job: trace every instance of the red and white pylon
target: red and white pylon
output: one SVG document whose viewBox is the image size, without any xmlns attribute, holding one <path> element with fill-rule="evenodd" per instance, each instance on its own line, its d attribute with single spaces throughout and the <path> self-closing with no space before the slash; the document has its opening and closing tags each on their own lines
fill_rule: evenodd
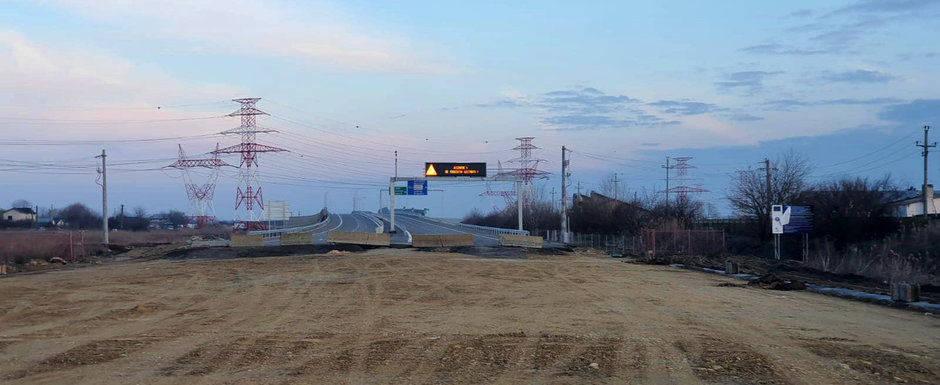
<svg viewBox="0 0 940 385">
<path fill-rule="evenodd" d="M 254 106 L 260 98 L 243 98 L 232 100 L 240 104 L 240 108 L 227 116 L 240 116 L 241 126 L 224 131 L 221 134 L 238 134 L 241 138 L 241 143 L 214 151 L 213 154 L 240 154 L 240 160 L 239 168 L 240 182 L 236 189 L 235 209 L 233 231 L 241 231 L 264 230 L 267 224 L 261 220 L 264 207 L 264 203 L 259 173 L 258 153 L 288 151 L 284 149 L 259 144 L 255 142 L 257 134 L 275 132 L 274 130 L 257 127 L 257 115 L 268 115 Z"/>
<path fill-rule="evenodd" d="M 188 199 L 190 203 L 189 212 L 189 220 L 197 228 L 203 228 L 217 221 L 214 211 L 213 201 L 216 184 L 220 168 L 226 166 L 235 167 L 219 159 L 217 152 L 211 158 L 188 158 L 179 144 L 179 151 L 178 159 L 167 167 L 179 169 L 183 171 L 184 182 Z M 192 170 L 201 168 L 210 171 L 202 184 L 193 182 Z"/>
</svg>

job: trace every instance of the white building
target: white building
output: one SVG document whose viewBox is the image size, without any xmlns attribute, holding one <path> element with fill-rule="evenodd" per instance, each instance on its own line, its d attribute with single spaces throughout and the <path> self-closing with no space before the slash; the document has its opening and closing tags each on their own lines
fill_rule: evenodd
<svg viewBox="0 0 940 385">
<path fill-rule="evenodd" d="M 918 194 L 915 196 L 910 196 L 906 198 L 892 203 L 894 207 L 894 216 L 903 218 L 920 216 L 924 215 L 924 201 L 923 194 Z M 933 184 L 927 184 L 927 195 L 932 198 L 928 199 L 927 215 L 933 215 L 940 214 L 938 210 L 940 207 L 940 195 L 934 192 Z"/>
<path fill-rule="evenodd" d="M 2 212 L 2 219 L 6 221 L 25 221 L 36 222 L 36 214 L 32 208 L 12 208 Z"/>
</svg>

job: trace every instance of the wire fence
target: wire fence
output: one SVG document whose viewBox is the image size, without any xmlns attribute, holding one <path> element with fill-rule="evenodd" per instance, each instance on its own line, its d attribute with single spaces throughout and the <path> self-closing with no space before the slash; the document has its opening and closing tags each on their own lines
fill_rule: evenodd
<svg viewBox="0 0 940 385">
<path fill-rule="evenodd" d="M 616 234 L 581 233 L 572 233 L 569 242 L 572 246 L 593 248 L 611 253 L 636 256 L 643 255 L 713 255 L 722 254 L 726 252 L 725 233 L 721 230 L 664 230 L 644 229 L 640 235 Z M 561 233 L 557 230 L 540 231 L 534 235 L 543 236 L 546 241 L 561 243 Z"/>
</svg>

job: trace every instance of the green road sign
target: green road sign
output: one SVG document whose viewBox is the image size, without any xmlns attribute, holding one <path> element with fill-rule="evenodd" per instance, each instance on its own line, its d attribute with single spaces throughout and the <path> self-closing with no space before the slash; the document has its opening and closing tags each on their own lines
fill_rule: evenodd
<svg viewBox="0 0 940 385">
<path fill-rule="evenodd" d="M 408 190 L 407 186 L 403 186 L 399 187 L 396 186 L 394 189 L 394 194 L 397 195 L 408 195 Z"/>
</svg>

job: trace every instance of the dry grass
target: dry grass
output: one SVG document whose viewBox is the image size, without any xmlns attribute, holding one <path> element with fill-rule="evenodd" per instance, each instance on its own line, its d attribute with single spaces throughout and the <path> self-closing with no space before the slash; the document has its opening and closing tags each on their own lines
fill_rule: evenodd
<svg viewBox="0 0 940 385">
<path fill-rule="evenodd" d="M 46 231 L 16 230 L 14 231 L 0 231 L 0 263 L 11 264 L 21 264 L 33 259 L 47 260 L 57 257 L 72 261 L 80 261 L 83 249 L 86 256 L 99 255 L 107 249 L 101 244 L 102 234 L 98 231 Z M 125 246 L 145 244 L 183 242 L 194 236 L 205 236 L 228 237 L 229 233 L 226 228 L 193 230 L 189 229 L 176 231 L 166 230 L 160 230 L 136 232 L 124 231 L 114 231 L 109 234 L 109 240 L 111 244 Z M 70 252 L 70 239 L 73 246 Z"/>
<path fill-rule="evenodd" d="M 940 237 L 940 224 L 932 224 L 927 226 L 894 235 L 880 241 L 857 246 L 851 246 L 846 250 L 838 252 L 831 242 L 820 242 L 816 244 L 807 262 L 808 266 L 829 272 L 841 274 L 852 274 L 894 282 L 904 282 L 926 284 L 940 284 L 940 255 L 936 242 Z"/>
</svg>

